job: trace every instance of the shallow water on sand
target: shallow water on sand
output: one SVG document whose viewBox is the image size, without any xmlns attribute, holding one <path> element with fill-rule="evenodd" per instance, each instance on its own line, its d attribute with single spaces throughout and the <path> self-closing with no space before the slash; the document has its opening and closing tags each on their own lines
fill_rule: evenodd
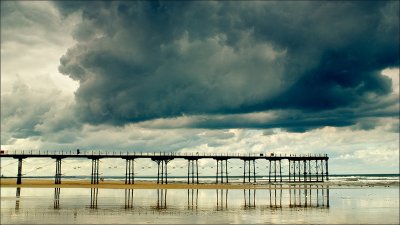
<svg viewBox="0 0 400 225">
<path fill-rule="evenodd" d="M 101 189 L 79 188 L 1 188 L 1 224 L 16 224 L 20 223 L 41 224 L 111 224 L 154 223 L 158 224 L 173 223 L 211 223 L 216 224 L 239 223 L 249 224 L 260 223 L 298 224 L 323 223 L 353 223 L 371 223 L 380 224 L 384 223 L 399 224 L 399 187 L 383 187 L 331 188 L 313 185 L 298 185 L 290 188 L 272 185 L 275 189 L 268 189 L 269 185 L 264 189 L 198 189 Z"/>
</svg>

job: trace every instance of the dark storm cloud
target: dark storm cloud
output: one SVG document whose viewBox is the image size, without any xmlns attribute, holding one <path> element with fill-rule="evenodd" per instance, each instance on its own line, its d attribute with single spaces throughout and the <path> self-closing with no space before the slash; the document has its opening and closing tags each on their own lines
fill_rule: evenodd
<svg viewBox="0 0 400 225">
<path fill-rule="evenodd" d="M 267 124 L 261 121 L 251 123 L 223 120 L 227 124 L 220 125 L 212 119 L 198 127 L 283 127 L 299 131 L 326 125 L 343 126 L 354 124 L 367 106 L 377 105 L 389 108 L 397 103 L 386 99 L 391 91 L 391 80 L 379 74 L 385 67 L 399 67 L 399 5 L 398 1 L 300 2 L 212 2 L 208 1 L 188 2 L 87 2 L 83 3 L 73 2 L 55 2 L 64 16 L 75 11 L 82 11 L 82 22 L 78 24 L 73 34 L 78 43 L 61 58 L 60 71 L 81 83 L 76 93 L 77 113 L 83 121 L 95 124 L 108 123 L 119 125 L 159 118 L 177 117 L 183 115 L 224 115 L 279 110 L 296 111 L 300 121 L 290 120 L 290 116 L 281 116 L 273 123 Z M 341 110 L 348 110 L 350 117 L 337 113 Z M 392 112 L 380 116 L 394 116 Z"/>
</svg>

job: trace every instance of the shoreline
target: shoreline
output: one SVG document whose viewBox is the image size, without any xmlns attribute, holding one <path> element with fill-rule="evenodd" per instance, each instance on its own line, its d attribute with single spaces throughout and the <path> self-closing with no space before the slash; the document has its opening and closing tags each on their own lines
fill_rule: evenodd
<svg viewBox="0 0 400 225">
<path fill-rule="evenodd" d="M 314 182 L 310 183 L 305 182 L 303 183 L 257 183 L 226 183 L 222 184 L 208 183 L 191 184 L 183 183 L 171 182 L 167 184 L 157 184 L 156 182 L 146 181 L 137 181 L 133 184 L 125 184 L 124 181 L 100 181 L 99 184 L 91 184 L 89 180 L 62 180 L 62 184 L 54 184 L 54 180 L 46 179 L 44 180 L 40 179 L 23 179 L 22 184 L 16 185 L 16 179 L 8 178 L 0 178 L 0 188 L 7 187 L 20 187 L 43 188 L 93 188 L 116 189 L 284 189 L 297 188 L 302 186 L 311 189 L 323 188 L 327 187 L 331 189 L 357 188 L 380 187 L 400 187 L 399 182 L 387 183 L 362 183 L 358 182 L 350 183 L 338 183 L 322 182 L 318 183 Z"/>
</svg>

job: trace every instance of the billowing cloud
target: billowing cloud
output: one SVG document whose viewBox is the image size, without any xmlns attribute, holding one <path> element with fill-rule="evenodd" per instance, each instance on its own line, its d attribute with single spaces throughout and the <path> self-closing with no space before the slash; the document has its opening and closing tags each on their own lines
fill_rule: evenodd
<svg viewBox="0 0 400 225">
<path fill-rule="evenodd" d="M 162 118 L 173 118 L 183 116 L 210 116 L 208 124 L 197 123 L 199 127 L 285 127 L 289 113 L 296 112 L 293 116 L 299 118 L 298 130 L 328 125 L 341 126 L 355 124 L 367 106 L 391 111 L 384 116 L 393 116 L 398 112 L 392 110 L 398 96 L 387 99 L 392 90 L 390 77 L 380 75 L 384 68 L 399 66 L 399 3 L 395 1 L 364 2 L 202 2 L 100 2 L 87 4 L 56 2 L 63 15 L 77 11 L 82 12 L 82 22 L 78 24 L 73 34 L 77 44 L 61 57 L 59 71 L 80 82 L 76 97 L 80 120 L 93 124 L 124 124 Z M 230 117 L 240 114 L 268 112 L 284 111 L 274 123 L 251 120 L 249 124 L 245 120 L 229 122 Z M 222 125 L 212 117 L 229 115 Z M 301 120 L 312 125 L 302 127 Z"/>
<path fill-rule="evenodd" d="M 1 140 L 2 146 L 11 144 L 28 138 L 67 142 L 76 138 L 68 135 L 55 137 L 51 135 L 66 129 L 76 129 L 80 126 L 75 117 L 73 110 L 74 106 L 73 91 L 78 86 L 69 78 L 61 75 L 57 70 L 60 55 L 73 43 L 73 39 L 68 35 L 64 35 L 65 31 L 69 29 L 71 18 L 60 19 L 58 11 L 50 2 L 43 2 L 39 5 L 34 2 L 10 1 L 1 1 Z"/>
<path fill-rule="evenodd" d="M 52 139 L 57 142 L 69 142 L 77 137 L 58 136 L 57 138 L 52 138 L 52 133 L 56 133 L 66 129 L 77 129 L 81 126 L 76 119 L 74 114 L 71 110 L 74 106 L 73 99 L 68 95 L 57 89 L 48 76 L 43 75 L 41 76 L 37 75 L 36 79 L 46 82 L 46 87 L 31 87 L 27 81 L 20 77 L 15 82 L 12 87 L 11 92 L 2 93 L 1 99 L 2 103 L 1 117 L 2 119 L 1 127 L 2 131 L 1 140 L 2 144 L 10 144 L 16 141 L 16 139 L 35 138 L 40 138 L 43 140 Z"/>
</svg>

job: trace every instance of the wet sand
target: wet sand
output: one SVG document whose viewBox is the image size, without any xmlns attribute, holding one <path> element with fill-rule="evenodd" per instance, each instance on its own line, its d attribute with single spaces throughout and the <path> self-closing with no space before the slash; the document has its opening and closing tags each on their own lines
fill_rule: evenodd
<svg viewBox="0 0 400 225">
<path fill-rule="evenodd" d="M 116 224 L 167 224 L 194 224 L 198 223 L 221 224 L 339 224 L 398 224 L 399 220 L 398 210 L 399 206 L 398 182 L 387 188 L 382 185 L 369 185 L 357 186 L 353 184 L 339 184 L 332 181 L 321 183 L 277 183 L 276 185 L 267 183 L 259 183 L 255 185 L 238 183 L 220 184 L 205 184 L 191 185 L 172 181 L 168 184 L 158 185 L 153 181 L 139 181 L 125 186 L 124 181 L 110 180 L 101 181 L 99 185 L 91 185 L 89 180 L 74 180 L 64 179 L 61 184 L 55 185 L 53 178 L 48 180 L 28 178 L 22 179 L 22 185 L 16 185 L 16 178 L 1 178 L 1 213 L 2 223 L 15 224 Z"/>
</svg>

